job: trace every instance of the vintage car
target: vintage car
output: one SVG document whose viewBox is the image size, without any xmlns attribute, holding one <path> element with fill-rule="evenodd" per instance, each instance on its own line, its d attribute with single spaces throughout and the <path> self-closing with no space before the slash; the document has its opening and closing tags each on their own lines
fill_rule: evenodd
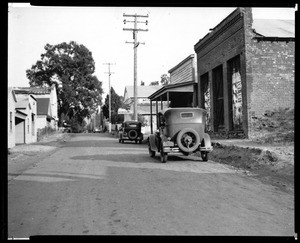
<svg viewBox="0 0 300 243">
<path fill-rule="evenodd" d="M 139 142 L 141 144 L 143 139 L 143 135 L 141 132 L 141 122 L 135 121 L 124 121 L 119 131 L 119 143 L 124 143 L 124 139 L 125 140 L 135 141 L 135 143 Z"/>
<path fill-rule="evenodd" d="M 206 115 L 206 110 L 199 108 L 169 108 L 158 113 L 157 122 L 158 129 L 155 134 L 151 134 L 148 138 L 149 156 L 154 157 L 156 152 L 160 152 L 161 162 L 167 162 L 169 152 L 170 153 L 174 153 L 188 155 L 197 151 L 200 151 L 203 161 L 208 161 L 208 153 L 213 150 L 211 143 L 210 136 L 204 132 Z"/>
</svg>

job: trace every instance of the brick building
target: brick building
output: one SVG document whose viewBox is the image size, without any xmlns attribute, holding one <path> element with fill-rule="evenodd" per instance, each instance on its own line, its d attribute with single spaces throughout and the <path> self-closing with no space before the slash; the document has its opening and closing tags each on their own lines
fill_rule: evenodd
<svg viewBox="0 0 300 243">
<path fill-rule="evenodd" d="M 294 108 L 294 63 L 295 41 L 295 26 L 294 21 L 286 20 L 258 20 L 252 18 L 252 8 L 238 8 L 195 44 L 194 48 L 197 55 L 198 91 L 198 106 L 207 109 L 207 130 L 216 135 L 252 137 L 252 119 L 261 116 L 268 110 L 273 110 L 279 108 Z"/>
</svg>

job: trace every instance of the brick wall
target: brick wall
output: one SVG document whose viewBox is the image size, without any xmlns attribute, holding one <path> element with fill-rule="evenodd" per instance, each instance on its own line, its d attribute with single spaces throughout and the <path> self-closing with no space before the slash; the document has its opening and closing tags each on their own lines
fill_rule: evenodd
<svg viewBox="0 0 300 243">
<path fill-rule="evenodd" d="M 253 122 L 253 117 L 260 117 L 264 115 L 266 110 L 272 110 L 280 108 L 294 108 L 294 64 L 295 60 L 294 56 L 295 50 L 295 45 L 294 41 L 268 41 L 254 39 L 255 35 L 251 29 L 252 23 L 252 15 L 250 10 L 245 13 L 245 30 L 246 68 L 247 94 L 248 126 L 248 134 L 251 139 L 253 132 L 252 126 Z"/>
<path fill-rule="evenodd" d="M 255 116 L 260 116 L 264 114 L 266 110 L 272 110 L 281 107 L 283 108 L 294 107 L 294 42 L 278 42 L 262 41 L 258 42 L 254 40 L 252 50 L 256 56 L 251 58 L 252 68 L 252 91 L 250 94 L 250 101 L 251 103 L 250 110 L 255 112 Z"/>
</svg>

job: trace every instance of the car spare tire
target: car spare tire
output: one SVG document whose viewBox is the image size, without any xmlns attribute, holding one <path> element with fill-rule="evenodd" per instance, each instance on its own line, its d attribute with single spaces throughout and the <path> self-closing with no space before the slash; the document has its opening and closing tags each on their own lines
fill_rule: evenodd
<svg viewBox="0 0 300 243">
<path fill-rule="evenodd" d="M 194 129 L 190 128 L 183 128 L 178 134 L 176 139 L 177 143 L 181 151 L 189 153 L 195 151 L 198 147 L 200 143 L 200 137 L 199 135 Z"/>
<path fill-rule="evenodd" d="M 128 138 L 131 140 L 135 140 L 137 138 L 138 134 L 136 130 L 130 130 L 128 133 Z"/>
</svg>

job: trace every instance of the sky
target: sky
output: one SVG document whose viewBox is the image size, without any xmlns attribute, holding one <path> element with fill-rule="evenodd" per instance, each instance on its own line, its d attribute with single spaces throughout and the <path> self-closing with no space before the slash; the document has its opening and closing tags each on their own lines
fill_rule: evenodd
<svg viewBox="0 0 300 243">
<path fill-rule="evenodd" d="M 139 86 L 142 80 L 147 86 L 154 81 L 160 81 L 161 74 L 168 74 L 168 71 L 194 52 L 194 45 L 208 33 L 210 28 L 214 28 L 236 8 L 204 7 L 178 8 L 172 7 L 40 7 L 17 3 L 8 3 L 8 86 L 19 87 L 29 87 L 29 81 L 26 76 L 26 70 L 31 68 L 45 51 L 44 46 L 48 44 L 54 45 L 66 42 L 74 41 L 87 47 L 92 53 L 95 64 L 95 74 L 101 82 L 104 91 L 103 100 L 109 89 L 108 65 L 104 63 L 112 63 L 110 80 L 112 86 L 118 95 L 124 96 L 125 85 L 134 85 L 134 56 L 133 45 L 125 42 L 133 42 L 133 35 L 131 31 L 124 31 L 123 28 L 133 28 L 133 23 L 123 23 L 124 19 L 132 21 L 131 17 L 123 17 L 123 14 L 131 14 L 148 15 L 148 18 L 139 18 L 138 21 L 148 21 L 148 25 L 139 22 L 137 28 L 149 30 L 138 32 L 137 41 L 146 43 L 138 45 L 137 52 L 137 82 Z M 297 8 L 252 8 L 254 19 L 295 19 L 295 12 Z"/>
</svg>

